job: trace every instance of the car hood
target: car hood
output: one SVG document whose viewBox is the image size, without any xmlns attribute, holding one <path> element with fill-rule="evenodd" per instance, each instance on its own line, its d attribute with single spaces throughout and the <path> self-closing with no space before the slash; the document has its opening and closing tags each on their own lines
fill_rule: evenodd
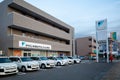
<svg viewBox="0 0 120 80">
<path fill-rule="evenodd" d="M 53 63 L 54 65 L 55 61 L 53 60 L 47 60 L 48 63 Z"/>
<path fill-rule="evenodd" d="M 28 62 L 23 62 L 21 63 L 28 64 L 32 64 L 30 65 L 34 64 L 38 64 L 38 62 L 36 61 L 26 61 Z"/>
<path fill-rule="evenodd" d="M 13 63 L 0 63 L 0 67 L 13 67 L 11 66 L 16 67 L 17 67 L 17 65 Z"/>
</svg>

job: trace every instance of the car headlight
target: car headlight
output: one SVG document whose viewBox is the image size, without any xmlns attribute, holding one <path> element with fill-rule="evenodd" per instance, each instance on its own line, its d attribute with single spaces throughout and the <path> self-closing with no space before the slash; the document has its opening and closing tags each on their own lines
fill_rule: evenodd
<svg viewBox="0 0 120 80">
<path fill-rule="evenodd" d="M 47 65 L 50 65 L 48 62 Z"/>
<path fill-rule="evenodd" d="M 2 66 L 0 66 L 0 69 L 4 69 L 4 67 Z"/>
<path fill-rule="evenodd" d="M 31 68 L 31 65 L 29 64 L 26 65 L 28 66 L 26 67 Z"/>
<path fill-rule="evenodd" d="M 27 64 L 27 66 L 31 66 L 31 64 Z"/>
</svg>

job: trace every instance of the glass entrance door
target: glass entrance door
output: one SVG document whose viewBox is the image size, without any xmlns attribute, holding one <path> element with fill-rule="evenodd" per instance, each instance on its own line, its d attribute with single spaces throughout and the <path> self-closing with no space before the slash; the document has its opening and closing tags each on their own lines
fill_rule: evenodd
<svg viewBox="0 0 120 80">
<path fill-rule="evenodd" d="M 30 56 L 31 56 L 31 51 L 23 51 L 23 56 L 27 56 L 25 57 Z"/>
</svg>

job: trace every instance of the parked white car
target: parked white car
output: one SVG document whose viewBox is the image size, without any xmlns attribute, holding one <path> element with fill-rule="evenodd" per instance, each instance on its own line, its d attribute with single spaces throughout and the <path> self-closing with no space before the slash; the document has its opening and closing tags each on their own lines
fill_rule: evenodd
<svg viewBox="0 0 120 80">
<path fill-rule="evenodd" d="M 5 75 L 14 74 L 18 72 L 17 67 L 17 65 L 16 64 L 11 62 L 12 61 L 8 59 L 10 58 L 4 57 L 0 57 L 0 75 Z"/>
<path fill-rule="evenodd" d="M 72 57 L 70 56 L 67 58 L 72 59 L 73 59 L 74 63 L 80 63 L 81 61 L 82 60 L 76 57 Z"/>
<path fill-rule="evenodd" d="M 47 58 L 55 61 L 57 66 L 61 66 L 66 65 L 69 63 L 67 61 L 59 57 L 49 57 Z"/>
<path fill-rule="evenodd" d="M 28 71 L 39 70 L 39 63 L 37 61 L 33 61 L 30 57 L 9 57 L 10 60 L 17 64 L 19 70 L 21 70 L 23 72 Z"/>
<path fill-rule="evenodd" d="M 62 56 L 64 57 L 59 57 L 67 61 L 69 65 L 70 64 L 73 64 L 75 62 L 73 60 L 68 58 L 67 56 Z"/>
<path fill-rule="evenodd" d="M 47 68 L 51 68 L 55 67 L 55 61 L 54 60 L 50 60 L 46 57 L 32 57 L 30 58 L 39 62 L 39 63 L 40 68 L 44 69 Z"/>
</svg>

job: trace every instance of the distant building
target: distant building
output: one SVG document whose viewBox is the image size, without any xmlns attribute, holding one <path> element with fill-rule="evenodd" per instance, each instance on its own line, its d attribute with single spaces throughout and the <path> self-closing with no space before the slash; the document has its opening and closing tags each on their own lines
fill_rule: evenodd
<svg viewBox="0 0 120 80">
<path fill-rule="evenodd" d="M 88 37 L 78 38 L 75 40 L 76 54 L 76 55 L 81 56 L 95 56 L 96 54 L 95 55 L 96 51 L 96 42 L 95 38 L 94 38 L 90 36 Z"/>
<path fill-rule="evenodd" d="M 74 28 L 61 21 L 39 9 L 26 2 L 23 0 L 4 0 L 4 1 L 0 3 L 0 43 L 0 51 L 1 49 L 3 53 L 8 56 L 55 56 L 66 55 L 71 56 L 73 53 L 73 48 L 74 42 L 73 44 L 74 32 Z"/>
</svg>

